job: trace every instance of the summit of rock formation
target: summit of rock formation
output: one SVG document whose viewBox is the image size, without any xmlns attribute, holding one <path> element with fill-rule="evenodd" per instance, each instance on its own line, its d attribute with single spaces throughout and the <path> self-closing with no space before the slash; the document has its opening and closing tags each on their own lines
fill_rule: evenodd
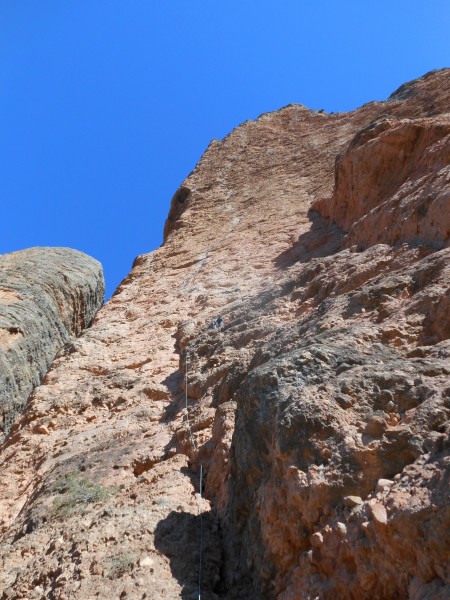
<svg viewBox="0 0 450 600">
<path fill-rule="evenodd" d="M 441 599 L 450 597 L 449 497 L 450 327 L 450 70 L 444 68 L 404 85 L 385 102 L 373 102 L 349 113 L 327 114 L 294 104 L 240 125 L 222 140 L 214 140 L 173 197 L 161 249 L 137 258 L 131 271 L 70 352 L 57 356 L 0 451 L 0 598 L 92 599 L 97 598 L 155 599 L 165 598 L 313 600 Z"/>
<path fill-rule="evenodd" d="M 68 350 L 75 337 L 88 327 L 102 304 L 104 296 L 103 269 L 98 261 L 78 251 L 66 248 L 53 248 L 37 247 L 7 254 L 0 255 L 0 440 L 4 431 L 8 432 L 15 418 L 22 409 L 32 390 L 42 379 L 58 351 L 66 344 Z"/>
</svg>

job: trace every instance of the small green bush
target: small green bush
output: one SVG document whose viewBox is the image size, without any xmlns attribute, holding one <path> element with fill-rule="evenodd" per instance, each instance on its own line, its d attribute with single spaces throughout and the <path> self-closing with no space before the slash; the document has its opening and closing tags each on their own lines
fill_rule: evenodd
<svg viewBox="0 0 450 600">
<path fill-rule="evenodd" d="M 84 509 L 87 504 L 100 502 L 104 502 L 117 492 L 119 488 L 105 488 L 99 483 L 93 481 L 81 476 L 78 471 L 73 471 L 62 476 L 57 479 L 54 488 L 61 495 L 53 500 L 53 511 L 62 516 L 67 516 Z"/>
<path fill-rule="evenodd" d="M 117 579 L 121 577 L 132 570 L 136 559 L 134 555 L 126 551 L 121 554 L 111 559 L 111 566 L 108 572 L 108 577 L 111 579 Z"/>
</svg>

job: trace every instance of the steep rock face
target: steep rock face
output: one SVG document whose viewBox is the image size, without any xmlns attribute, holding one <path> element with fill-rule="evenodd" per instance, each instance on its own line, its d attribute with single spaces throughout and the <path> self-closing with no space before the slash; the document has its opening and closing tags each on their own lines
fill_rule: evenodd
<svg viewBox="0 0 450 600">
<path fill-rule="evenodd" d="M 425 119 L 405 119 L 382 116 L 358 132 L 345 152 L 336 162 L 335 189 L 333 198 L 316 202 L 314 206 L 324 216 L 329 217 L 347 232 L 346 246 L 360 244 L 365 247 L 378 243 L 393 244 L 403 242 L 425 244 L 438 248 L 448 244 L 450 233 L 446 216 L 450 211 L 450 200 L 448 192 L 450 181 L 450 118 L 449 113 Z"/>
<path fill-rule="evenodd" d="M 221 141 L 214 141 L 172 200 L 163 248 L 137 259 L 131 272 L 69 355 L 59 357 L 29 402 L 16 429 L 1 451 L 0 512 L 2 532 L 0 583 L 4 598 L 192 598 L 227 598 L 416 599 L 449 597 L 448 429 L 450 357 L 448 211 L 434 225 L 427 215 L 448 201 L 446 150 L 446 116 L 450 100 L 450 72 L 445 69 L 404 85 L 386 103 L 372 103 L 348 114 L 326 115 L 295 104 L 242 125 Z M 403 163 L 382 159 L 392 133 L 398 151 L 405 142 Z M 407 130 L 420 127 L 423 153 L 417 153 Z M 428 211 L 418 209 L 426 193 L 433 196 Z M 224 328 L 210 325 L 221 314 Z M 393 214 L 383 221 L 381 206 Z"/>
<path fill-rule="evenodd" d="M 231 556 L 238 557 L 237 563 L 250 564 L 262 579 L 259 584 L 261 591 L 275 585 L 275 595 L 284 598 L 384 598 L 407 597 L 413 578 L 422 583 L 434 580 L 439 589 L 447 579 L 448 543 L 445 538 L 450 518 L 448 499 L 448 432 L 450 353 L 448 338 L 422 347 L 423 329 L 416 323 L 424 322 L 428 311 L 416 296 L 440 297 L 442 279 L 448 280 L 449 252 L 441 251 L 420 259 L 420 253 L 377 246 L 363 254 L 343 252 L 321 262 L 319 272 L 296 274 L 294 267 L 285 288 L 256 312 L 247 306 L 246 314 L 273 314 L 280 309 L 286 311 L 285 321 L 272 331 L 268 329 L 234 398 L 237 410 L 229 485 L 228 513 L 224 517 Z M 334 287 L 326 300 L 299 315 L 302 299 L 326 284 Z M 352 285 L 368 267 L 372 278 L 362 285 Z M 416 272 L 425 275 L 417 288 Z M 208 359 L 212 362 L 218 350 L 213 349 Z M 389 268 L 390 278 L 381 276 Z M 238 564 L 232 564 L 231 571 L 237 571 Z"/>
<path fill-rule="evenodd" d="M 0 415 L 0 435 L 9 430 L 16 416 L 20 412 L 32 390 L 39 383 L 59 349 L 81 333 L 90 323 L 103 302 L 104 292 L 103 272 L 100 263 L 80 252 L 65 248 L 32 248 L 0 256 Z"/>
</svg>

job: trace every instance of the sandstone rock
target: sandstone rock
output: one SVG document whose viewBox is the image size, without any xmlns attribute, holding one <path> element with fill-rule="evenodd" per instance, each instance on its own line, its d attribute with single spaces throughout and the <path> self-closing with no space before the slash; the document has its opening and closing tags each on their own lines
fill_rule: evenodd
<svg viewBox="0 0 450 600">
<path fill-rule="evenodd" d="M 92 321 L 103 300 L 104 294 L 104 285 L 101 265 L 95 260 L 80 252 L 66 248 L 32 248 L 0 256 L 0 415 L 0 435 L 9 430 L 32 390 L 41 380 L 58 351 L 66 345 L 67 354 L 75 349 L 71 344 L 74 337 L 79 335 Z"/>
<path fill-rule="evenodd" d="M 375 491 L 377 493 L 382 493 L 390 489 L 394 482 L 392 480 L 384 479 L 380 479 L 377 483 Z"/>
<path fill-rule="evenodd" d="M 39 434 L 45 435 L 49 435 L 50 433 L 50 432 L 47 426 L 43 425 L 40 425 L 35 428 L 35 432 Z"/>
<path fill-rule="evenodd" d="M 347 528 L 345 524 L 341 522 L 338 522 L 336 526 L 336 529 L 340 537 L 344 538 L 347 534 Z"/>
<path fill-rule="evenodd" d="M 159 598 L 197 597 L 199 567 L 203 599 L 390 599 L 443 593 L 448 585 L 448 434 L 450 357 L 448 211 L 435 222 L 435 210 L 445 207 L 449 70 L 442 70 L 405 85 L 385 103 L 371 103 L 349 114 L 325 115 L 295 104 L 240 126 L 222 141 L 214 141 L 173 198 L 162 248 L 136 259 L 133 269 L 87 331 L 77 341 L 75 351 L 55 361 L 1 452 L 0 518 L 6 550 L 0 557 L 0 586 L 26 597 L 34 581 L 50 596 L 56 585 L 69 598 L 132 596 Z M 55 423 L 46 436 L 35 435 L 29 424 L 32 416 L 37 425 Z M 62 533 L 66 544 L 47 555 L 46 550 Z M 382 479 L 393 480 L 388 493 L 375 491 Z M 219 315 L 224 318 L 224 329 L 208 328 Z M 139 565 L 148 555 L 155 563 L 148 569 Z"/>
<path fill-rule="evenodd" d="M 375 415 L 370 418 L 365 427 L 365 433 L 371 436 L 376 437 L 380 437 L 384 432 L 387 428 L 387 423 L 386 419 L 382 416 L 378 415 Z"/>
<path fill-rule="evenodd" d="M 382 524 L 386 524 L 387 522 L 387 515 L 385 507 L 381 504 L 379 503 L 375 503 L 371 505 L 370 504 L 370 509 L 373 519 L 378 523 Z"/>
<path fill-rule="evenodd" d="M 353 508 L 362 505 L 363 503 L 362 499 L 358 496 L 350 496 L 352 495 L 344 497 L 344 504 L 346 507 Z"/>
<path fill-rule="evenodd" d="M 311 545 L 315 547 L 320 547 L 323 543 L 323 536 L 320 532 L 316 532 L 311 535 L 310 540 Z"/>
<path fill-rule="evenodd" d="M 348 246 L 361 244 L 365 247 L 378 243 L 418 242 L 436 247 L 448 246 L 448 219 L 442 217 L 450 212 L 450 200 L 446 182 L 450 172 L 450 118 L 447 114 L 424 119 L 401 119 L 382 115 L 358 132 L 346 151 L 338 160 L 336 166 L 336 185 L 333 198 L 316 206 L 322 214 L 328 216 L 349 233 L 346 242 Z"/>
</svg>

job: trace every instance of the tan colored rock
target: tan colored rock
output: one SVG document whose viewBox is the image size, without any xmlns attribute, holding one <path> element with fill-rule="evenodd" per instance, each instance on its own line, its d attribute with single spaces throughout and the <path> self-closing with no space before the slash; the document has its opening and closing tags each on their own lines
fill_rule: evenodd
<svg viewBox="0 0 450 600">
<path fill-rule="evenodd" d="M 371 505 L 370 506 L 370 511 L 373 518 L 377 523 L 382 524 L 386 524 L 387 522 L 387 515 L 385 507 L 381 504 L 377 502 Z"/>
<path fill-rule="evenodd" d="M 311 535 L 310 540 L 311 545 L 315 547 L 320 547 L 323 543 L 323 537 L 321 533 L 320 532 L 316 532 Z"/>
<path fill-rule="evenodd" d="M 406 84 L 386 103 L 371 103 L 349 114 L 325 115 L 295 104 L 242 125 L 223 140 L 212 142 L 196 168 L 173 197 L 162 248 L 137 258 L 132 270 L 70 354 L 57 358 L 1 451 L 0 517 L 3 536 L 0 557 L 0 587 L 26 598 L 37 581 L 45 597 L 57 589 L 60 598 L 148 597 L 153 599 L 197 596 L 201 549 L 202 599 L 350 599 L 442 597 L 448 584 L 448 433 L 450 248 L 442 237 L 448 212 L 434 226 L 424 210 L 416 210 L 424 198 L 424 175 L 439 206 L 446 193 L 446 113 L 450 104 L 448 69 Z M 377 483 L 384 479 L 395 481 L 387 493 L 377 493 Z M 48 435 L 36 435 L 32 427 L 52 422 Z M 378 190 L 364 209 L 364 194 L 372 185 Z M 411 131 L 419 131 L 422 143 L 417 154 Z M 62 535 L 65 543 L 47 554 L 50 544 Z M 330 220 L 349 219 L 346 231 Z M 334 189 L 334 164 L 338 154 L 338 182 Z M 140 564 L 148 557 L 155 563 L 147 568 Z M 225 326 L 210 327 L 221 316 Z M 397 173 L 403 143 L 402 173 Z"/>
<path fill-rule="evenodd" d="M 35 428 L 35 432 L 39 434 L 45 435 L 49 435 L 51 433 L 46 425 L 40 425 Z"/>
<path fill-rule="evenodd" d="M 387 420 L 383 416 L 377 415 L 373 415 L 368 421 L 365 426 L 365 433 L 373 437 L 379 437 L 386 431 L 387 427 Z"/>
<path fill-rule="evenodd" d="M 322 214 L 328 216 L 349 233 L 346 242 L 347 247 L 360 244 L 365 247 L 378 243 L 419 243 L 439 247 L 448 245 L 448 218 L 441 218 L 450 212 L 450 198 L 448 192 L 448 178 L 450 174 L 450 118 L 448 113 L 424 119 L 409 119 L 385 116 L 376 119 L 359 132 L 336 165 L 336 184 L 333 199 L 317 206 Z"/>
<path fill-rule="evenodd" d="M 155 562 L 151 557 L 147 556 L 142 558 L 139 560 L 139 566 L 142 567 L 152 567 L 155 563 Z"/>
<path fill-rule="evenodd" d="M 378 493 L 382 493 L 390 489 L 391 487 L 394 483 L 392 480 L 384 479 L 379 479 L 376 486 L 375 492 Z"/>
<path fill-rule="evenodd" d="M 346 496 L 344 499 L 344 505 L 350 508 L 354 508 L 354 507 L 362 505 L 363 503 L 362 499 L 358 496 L 353 496 L 349 495 L 351 496 Z"/>
</svg>

